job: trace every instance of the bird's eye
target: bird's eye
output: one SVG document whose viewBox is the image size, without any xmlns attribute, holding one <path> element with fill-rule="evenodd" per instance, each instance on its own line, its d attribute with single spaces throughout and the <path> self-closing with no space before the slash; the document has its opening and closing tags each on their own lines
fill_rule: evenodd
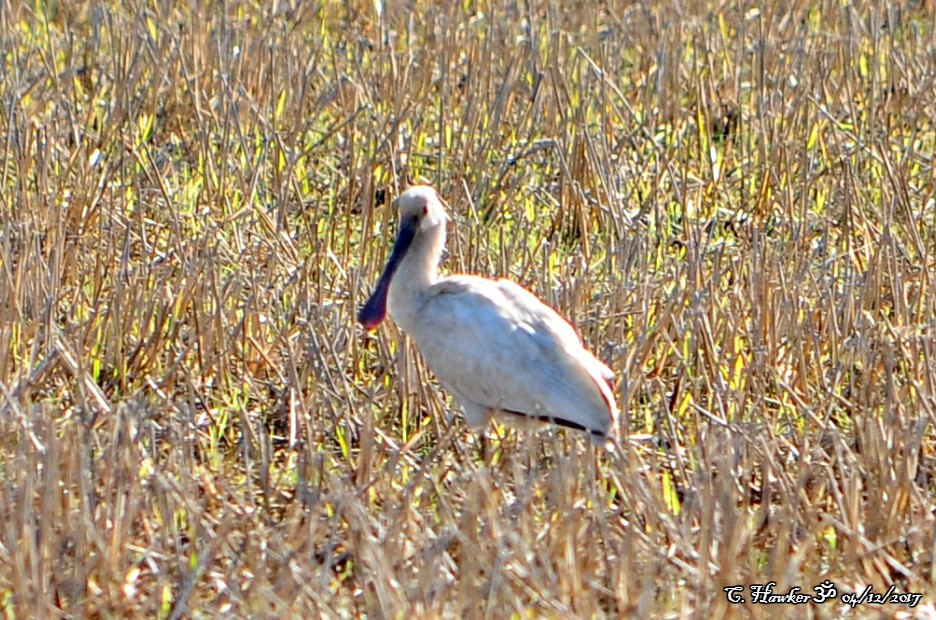
<svg viewBox="0 0 936 620">
<path fill-rule="evenodd" d="M 428 215 L 428 206 L 426 206 L 424 205 L 422 209 L 422 216 L 424 216 Z"/>
</svg>

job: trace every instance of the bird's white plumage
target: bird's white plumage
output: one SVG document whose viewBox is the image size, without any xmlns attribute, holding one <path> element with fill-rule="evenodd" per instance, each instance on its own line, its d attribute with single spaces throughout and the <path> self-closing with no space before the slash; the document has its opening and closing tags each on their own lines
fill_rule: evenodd
<svg viewBox="0 0 936 620">
<path fill-rule="evenodd" d="M 481 426 L 494 414 L 504 412 L 509 418 L 519 414 L 574 427 L 602 437 L 613 434 L 618 410 L 608 382 L 614 376 L 609 368 L 585 349 L 572 326 L 530 292 L 510 281 L 460 275 L 437 279 L 435 275 L 445 236 L 445 213 L 432 187 L 418 186 L 405 191 L 398 200 L 401 222 L 400 236 L 394 252 L 395 265 L 389 264 L 372 298 L 358 319 L 370 328 L 382 320 L 389 297 L 389 313 L 396 323 L 411 337 L 438 380 L 461 402 L 469 426 Z"/>
<path fill-rule="evenodd" d="M 423 305 L 414 323 L 417 327 L 411 335 L 427 363 L 442 384 L 462 402 L 472 403 L 490 411 L 502 410 L 522 413 L 534 417 L 551 417 L 574 422 L 588 429 L 605 427 L 609 420 L 609 401 L 614 402 L 601 374 L 611 371 L 585 350 L 570 326 L 534 296 L 514 283 L 504 280 L 493 281 L 471 276 L 455 276 L 440 281 L 429 290 L 433 302 Z"/>
</svg>

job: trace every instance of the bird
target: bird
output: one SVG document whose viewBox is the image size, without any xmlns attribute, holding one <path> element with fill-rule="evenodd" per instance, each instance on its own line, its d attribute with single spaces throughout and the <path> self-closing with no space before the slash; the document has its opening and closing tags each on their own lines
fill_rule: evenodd
<svg viewBox="0 0 936 620">
<path fill-rule="evenodd" d="M 438 269 L 445 245 L 447 216 L 441 200 L 433 186 L 416 185 L 407 189 L 394 201 L 399 220 L 397 236 L 391 254 L 371 296 L 359 312 L 357 320 L 368 333 L 378 327 L 389 314 L 398 327 L 411 338 L 437 380 L 460 403 L 468 428 L 481 429 L 494 417 L 510 422 L 530 419 L 582 431 L 592 439 L 611 440 L 617 436 L 618 409 L 612 389 L 613 371 L 586 349 L 574 328 L 558 313 L 526 289 L 508 279 L 489 279 L 474 275 L 452 275 L 439 278 Z"/>
</svg>

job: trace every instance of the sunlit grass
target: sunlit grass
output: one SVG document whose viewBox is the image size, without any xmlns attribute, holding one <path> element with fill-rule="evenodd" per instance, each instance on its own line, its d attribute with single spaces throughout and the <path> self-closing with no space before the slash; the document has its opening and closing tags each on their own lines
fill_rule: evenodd
<svg viewBox="0 0 936 620">
<path fill-rule="evenodd" d="M 771 615 L 780 608 L 729 608 L 724 586 L 777 581 L 776 592 L 833 581 L 842 593 L 872 587 L 933 595 L 933 254 L 936 213 L 932 154 L 936 147 L 932 6 L 827 2 L 787 6 L 696 3 L 577 5 L 546 0 L 520 4 L 424 3 L 7 3 L 0 7 L 0 210 L 0 607 L 8 617 L 607 617 Z M 509 277 L 534 291 L 574 323 L 588 346 L 616 371 L 624 439 L 617 453 L 601 453 L 573 433 L 490 427 L 483 438 L 471 434 L 405 337 L 390 324 L 367 336 L 353 322 L 387 257 L 396 223 L 389 201 L 415 180 L 435 184 L 453 216 L 444 270 Z M 780 610 L 835 618 L 847 608 L 838 602 Z M 923 612 L 886 604 L 882 613 Z"/>
</svg>

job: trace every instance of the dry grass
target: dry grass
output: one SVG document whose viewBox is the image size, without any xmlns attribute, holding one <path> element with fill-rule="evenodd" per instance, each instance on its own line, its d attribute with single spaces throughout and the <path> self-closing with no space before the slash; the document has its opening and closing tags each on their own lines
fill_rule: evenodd
<svg viewBox="0 0 936 620">
<path fill-rule="evenodd" d="M 723 587 L 774 580 L 778 593 L 832 579 L 842 591 L 872 586 L 936 595 L 933 425 L 936 420 L 934 312 L 936 53 L 932 2 L 885 8 L 871 0 L 782 3 L 783 9 L 728 2 L 593 3 L 589 2 L 452 3 L 308 2 L 14 2 L 0 3 L 0 300 L 0 606 L 8 617 L 400 617 L 839 616 L 843 604 L 728 607 Z M 483 441 L 469 435 L 409 344 L 392 325 L 366 338 L 353 320 L 387 253 L 394 220 L 383 204 L 415 177 L 437 184 L 454 214 L 447 269 L 512 277 L 558 307 L 618 374 L 627 439 L 618 455 L 599 454 L 574 433 L 493 429 Z M 921 613 L 921 606 L 864 606 L 857 615 Z"/>
</svg>

